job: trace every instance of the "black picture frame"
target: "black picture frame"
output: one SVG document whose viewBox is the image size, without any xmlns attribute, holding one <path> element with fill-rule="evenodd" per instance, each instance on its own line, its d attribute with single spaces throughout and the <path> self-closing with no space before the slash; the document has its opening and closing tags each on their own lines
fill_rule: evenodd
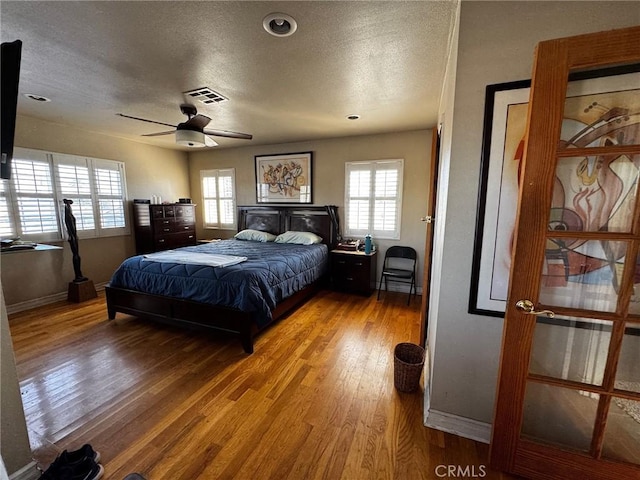
<svg viewBox="0 0 640 480">
<path fill-rule="evenodd" d="M 255 155 L 256 200 L 257 204 L 313 204 L 313 152 L 290 153 L 269 155 Z"/>
<path fill-rule="evenodd" d="M 494 300 L 486 295 L 486 289 L 495 281 L 495 273 L 493 269 L 489 270 L 490 278 L 486 277 L 486 251 L 482 248 L 490 241 L 496 245 L 498 234 L 493 235 L 493 229 L 487 236 L 487 216 L 495 214 L 497 220 L 498 212 L 487 212 L 487 194 L 498 187 L 491 184 L 490 171 L 497 160 L 504 162 L 504 157 L 497 159 L 492 153 L 492 145 L 495 149 L 494 139 L 505 132 L 494 132 L 496 120 L 506 123 L 506 115 L 503 119 L 496 116 L 505 115 L 503 107 L 506 102 L 509 106 L 522 103 L 524 98 L 525 116 L 531 80 L 518 81 L 487 85 L 485 92 L 485 105 L 483 121 L 483 131 L 477 207 L 468 312 L 473 314 L 503 318 L 505 313 L 506 300 Z M 640 63 L 603 69 L 572 73 L 569 77 L 569 82 L 588 80 L 640 72 Z M 516 202 L 506 206 L 515 212 L 517 207 Z M 508 294 L 508 271 L 506 278 Z M 498 110 L 495 105 L 501 105 Z"/>
</svg>

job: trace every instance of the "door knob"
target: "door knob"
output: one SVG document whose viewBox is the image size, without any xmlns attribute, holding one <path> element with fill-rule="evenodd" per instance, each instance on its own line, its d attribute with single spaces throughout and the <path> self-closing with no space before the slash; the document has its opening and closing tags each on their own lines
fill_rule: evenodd
<svg viewBox="0 0 640 480">
<path fill-rule="evenodd" d="M 526 314 L 534 315 L 538 315 L 545 314 L 549 318 L 555 318 L 555 313 L 550 310 L 535 310 L 535 306 L 531 301 L 527 299 L 523 299 L 516 302 L 516 308 Z"/>
<path fill-rule="evenodd" d="M 434 217 L 430 215 L 423 217 L 421 217 L 421 221 L 424 222 L 429 223 L 429 224 L 433 223 L 434 219 Z"/>
</svg>

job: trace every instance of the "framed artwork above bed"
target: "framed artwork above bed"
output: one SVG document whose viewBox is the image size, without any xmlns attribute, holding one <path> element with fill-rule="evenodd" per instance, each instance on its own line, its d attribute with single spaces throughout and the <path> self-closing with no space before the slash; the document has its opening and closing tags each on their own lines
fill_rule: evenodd
<svg viewBox="0 0 640 480">
<path fill-rule="evenodd" d="M 261 204 L 268 203 L 285 203 L 312 204 L 312 168 L 313 152 L 301 152 L 297 153 L 270 155 L 263 155 L 255 156 L 256 184 L 257 203 Z"/>
</svg>

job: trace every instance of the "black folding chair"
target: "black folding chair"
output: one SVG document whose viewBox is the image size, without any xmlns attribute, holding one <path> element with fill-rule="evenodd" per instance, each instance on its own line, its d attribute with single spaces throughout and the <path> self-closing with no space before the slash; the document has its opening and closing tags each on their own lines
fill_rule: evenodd
<svg viewBox="0 0 640 480">
<path fill-rule="evenodd" d="M 379 301 L 382 282 L 384 278 L 386 292 L 388 289 L 388 281 L 403 283 L 410 283 L 409 296 L 406 304 L 409 305 L 411 300 L 412 290 L 415 297 L 417 291 L 415 276 L 417 256 L 417 252 L 414 248 L 406 246 L 393 246 L 388 248 L 386 252 L 379 284 L 377 298 Z"/>
</svg>

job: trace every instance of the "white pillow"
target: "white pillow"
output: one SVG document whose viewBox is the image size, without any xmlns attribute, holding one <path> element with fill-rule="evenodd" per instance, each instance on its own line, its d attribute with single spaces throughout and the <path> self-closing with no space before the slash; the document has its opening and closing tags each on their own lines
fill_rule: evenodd
<svg viewBox="0 0 640 480">
<path fill-rule="evenodd" d="M 251 229 L 246 229 L 237 233 L 234 237 L 239 240 L 246 240 L 260 242 L 271 242 L 275 240 L 276 236 L 270 233 Z"/>
<path fill-rule="evenodd" d="M 275 239 L 275 243 L 284 243 L 297 244 L 308 245 L 320 243 L 322 242 L 322 238 L 315 234 L 310 232 L 294 231 L 288 231 L 279 235 Z"/>
</svg>

